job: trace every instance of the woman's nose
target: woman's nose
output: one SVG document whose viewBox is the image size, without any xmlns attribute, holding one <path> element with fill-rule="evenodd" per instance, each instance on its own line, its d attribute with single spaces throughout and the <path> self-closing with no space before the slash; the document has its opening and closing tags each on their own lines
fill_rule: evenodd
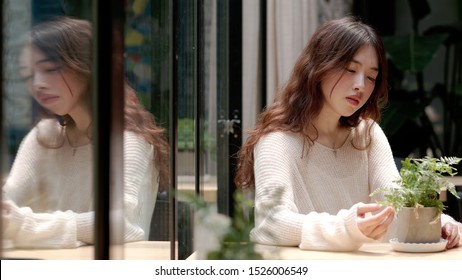
<svg viewBox="0 0 462 280">
<path fill-rule="evenodd" d="M 36 91 L 45 89 L 47 86 L 46 82 L 41 78 L 39 74 L 37 74 L 32 77 L 32 88 Z"/>
<path fill-rule="evenodd" d="M 359 74 L 357 75 L 356 75 L 354 83 L 354 90 L 362 92 L 364 90 L 365 86 L 365 77 L 363 75 Z"/>
</svg>

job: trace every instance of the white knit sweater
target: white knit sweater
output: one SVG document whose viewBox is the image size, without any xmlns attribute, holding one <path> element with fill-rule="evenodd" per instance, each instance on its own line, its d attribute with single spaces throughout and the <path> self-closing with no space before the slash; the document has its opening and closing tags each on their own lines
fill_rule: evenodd
<svg viewBox="0 0 462 280">
<path fill-rule="evenodd" d="M 93 243 L 94 230 L 92 148 L 91 144 L 74 148 L 66 141 L 62 147 L 55 149 L 45 148 L 37 142 L 37 125 L 31 131 L 22 142 L 9 175 L 3 189 L 7 198 L 15 202 L 18 207 L 14 207 L 4 226 L 4 239 L 11 240 L 14 246 L 18 248 L 71 248 Z M 124 235 L 125 241 L 147 240 L 158 187 L 157 180 L 158 171 L 153 167 L 153 148 L 145 139 L 134 133 L 125 131 L 124 136 L 124 212 L 125 228 Z M 50 139 L 61 129 L 55 120 L 43 120 L 38 124 L 41 133 L 50 133 Z"/>
<path fill-rule="evenodd" d="M 315 142 L 308 152 L 303 149 L 303 141 L 299 135 L 288 132 L 273 132 L 263 137 L 254 149 L 255 165 L 255 227 L 251 232 L 251 240 L 264 244 L 288 246 L 298 246 L 302 249 L 315 250 L 348 251 L 357 250 L 364 242 L 375 242 L 361 233 L 357 225 L 357 203 L 368 203 L 384 199 L 380 197 L 372 198 L 368 195 L 377 188 L 391 185 L 399 176 L 388 141 L 380 126 L 374 123 L 370 132 L 370 146 L 365 149 L 357 149 L 353 146 L 364 147 L 368 141 L 366 123 L 362 121 L 358 127 L 352 130 L 344 144 L 336 151 Z M 451 217 L 443 217 L 443 221 L 447 221 Z"/>
</svg>

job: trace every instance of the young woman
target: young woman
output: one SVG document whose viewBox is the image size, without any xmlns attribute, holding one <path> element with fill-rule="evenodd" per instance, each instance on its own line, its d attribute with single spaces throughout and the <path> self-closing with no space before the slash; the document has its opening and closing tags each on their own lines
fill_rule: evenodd
<svg viewBox="0 0 462 280">
<path fill-rule="evenodd" d="M 5 200 L 3 204 L 3 238 L 12 242 L 14 247 L 70 248 L 93 243 L 94 213 L 93 209 L 92 138 L 91 76 L 92 72 L 92 31 L 91 24 L 84 20 L 64 17 L 34 26 L 30 34 L 30 42 L 24 52 L 22 59 L 30 62 L 22 72 L 29 72 L 28 87 L 32 96 L 41 107 L 43 117 L 24 139 L 19 149 L 10 173 L 3 188 Z M 125 89 L 124 176 L 125 241 L 148 240 L 150 224 L 158 190 L 168 188 L 168 144 L 162 128 L 157 126 L 153 116 L 141 106 L 134 91 L 127 85 Z"/>
<path fill-rule="evenodd" d="M 377 123 L 380 119 L 380 110 L 387 100 L 387 65 L 383 44 L 378 34 L 369 26 L 352 17 L 347 17 L 328 22 L 319 28 L 299 57 L 287 84 L 278 94 L 274 102 L 260 116 L 254 128 L 239 153 L 239 163 L 235 181 L 241 188 L 255 188 L 255 227 L 251 232 L 251 239 L 259 243 L 289 246 L 298 246 L 303 249 L 345 251 L 358 249 L 363 243 L 381 239 L 386 236 L 395 214 L 391 207 L 382 207 L 372 202 L 369 194 L 379 187 L 390 186 L 399 176 L 387 138 Z M 445 215 L 443 219 L 442 235 L 448 238 L 448 248 L 458 246 L 462 225 Z"/>
</svg>

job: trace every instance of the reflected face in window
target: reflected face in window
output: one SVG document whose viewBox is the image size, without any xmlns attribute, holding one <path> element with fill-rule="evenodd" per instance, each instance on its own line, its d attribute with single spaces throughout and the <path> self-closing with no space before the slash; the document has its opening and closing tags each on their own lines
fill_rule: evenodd
<svg viewBox="0 0 462 280">
<path fill-rule="evenodd" d="M 72 70 L 64 67 L 58 62 L 52 60 L 39 50 L 33 47 L 27 48 L 23 51 L 20 62 L 21 64 L 21 75 L 27 78 L 28 89 L 34 99 L 44 108 L 55 114 L 63 116 L 68 114 L 72 116 L 83 110 L 88 112 L 88 106 L 84 99 L 87 94 L 88 85 L 86 81 Z"/>
</svg>

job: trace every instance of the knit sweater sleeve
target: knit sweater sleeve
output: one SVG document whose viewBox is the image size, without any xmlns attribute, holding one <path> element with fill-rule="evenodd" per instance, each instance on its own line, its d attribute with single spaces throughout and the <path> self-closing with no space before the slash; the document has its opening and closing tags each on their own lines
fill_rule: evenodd
<svg viewBox="0 0 462 280">
<path fill-rule="evenodd" d="M 23 139 L 6 182 L 3 189 L 6 201 L 3 206 L 4 210 L 8 208 L 7 214 L 3 213 L 4 227 L 3 238 L 11 241 L 16 247 L 51 248 L 71 248 L 80 246 L 83 243 L 77 241 L 76 234 L 76 222 L 74 214 L 70 211 L 57 211 L 49 213 L 34 213 L 30 207 L 18 207 L 17 205 L 26 205 L 31 201 L 38 199 L 37 197 L 32 197 L 37 186 L 41 171 L 39 167 L 43 165 L 43 157 L 42 153 L 43 149 L 37 142 L 36 127 Z"/>
<path fill-rule="evenodd" d="M 8 208 L 8 214 L 4 215 L 4 239 L 11 240 L 14 246 L 18 248 L 72 248 L 87 244 L 93 244 L 94 236 L 94 212 L 89 207 L 87 211 L 80 211 L 61 209 L 46 211 L 36 211 L 27 205 L 32 201 L 36 206 L 41 199 L 37 195 L 37 189 L 40 189 L 38 179 L 44 176 L 40 170 L 40 166 L 44 166 L 44 158 L 49 157 L 46 153 L 46 148 L 40 146 L 36 140 L 35 130 L 32 130 L 21 145 L 10 173 L 4 187 L 7 202 L 4 202 L 4 208 Z M 156 178 L 152 163 L 153 147 L 142 138 L 132 133 L 127 133 L 124 139 L 124 216 L 119 218 L 124 219 L 124 241 L 146 240 L 149 232 L 149 224 L 155 202 L 155 194 L 157 190 L 157 185 L 152 178 Z"/>
<path fill-rule="evenodd" d="M 290 175 L 292 166 L 290 156 L 286 152 L 287 143 L 282 144 L 282 137 L 274 137 L 277 135 L 271 134 L 261 138 L 254 151 L 255 197 L 255 226 L 251 233 L 251 239 L 256 242 L 264 244 L 277 245 L 294 246 L 299 245 L 304 215 L 300 214 L 294 201 L 291 186 L 291 179 Z"/>
<path fill-rule="evenodd" d="M 9 199 L 13 200 L 19 204 L 27 204 L 30 199 L 31 190 L 37 185 L 40 177 L 40 169 L 41 163 L 40 159 L 42 156 L 41 152 L 42 150 L 36 139 L 37 128 L 34 128 L 29 132 L 21 142 L 5 184 L 3 185 L 4 199 Z"/>
<path fill-rule="evenodd" d="M 335 215 L 315 211 L 305 214 L 301 213 L 294 196 L 294 187 L 303 187 L 297 175 L 299 169 L 296 163 L 296 159 L 301 157 L 300 149 L 294 149 L 301 144 L 293 137 L 289 137 L 283 133 L 272 133 L 262 138 L 254 151 L 255 161 L 255 227 L 251 233 L 251 239 L 256 242 L 264 244 L 287 246 L 298 246 L 302 249 L 348 251 L 357 249 L 365 242 L 372 240 L 363 235 L 357 227 L 356 218 L 357 205 L 341 210 Z"/>
<path fill-rule="evenodd" d="M 3 211 L 7 210 L 8 214 L 3 213 L 4 225 L 4 239 L 10 241 L 18 248 L 74 248 L 85 244 L 78 241 L 76 237 L 76 220 L 72 211 L 57 211 L 50 213 L 34 213 L 30 207 L 19 207 L 11 201 L 5 201 L 3 204 Z"/>
<path fill-rule="evenodd" d="M 395 180 L 399 179 L 399 173 L 395 163 L 392 151 L 387 138 L 380 126 L 376 123 L 372 123 L 371 132 L 371 139 L 370 146 L 368 150 L 369 184 L 371 187 L 371 192 L 378 188 L 393 186 Z M 383 200 L 383 197 L 377 197 L 373 198 L 379 200 Z"/>
<path fill-rule="evenodd" d="M 155 202 L 158 189 L 158 184 L 157 180 L 158 172 L 153 166 L 153 162 L 154 150 L 153 146 L 140 136 L 132 132 L 126 132 L 125 136 L 124 151 L 124 180 L 125 184 L 124 189 L 125 237 L 125 241 L 147 240 L 149 232 L 149 227 L 156 200 Z"/>
<path fill-rule="evenodd" d="M 138 241 L 147 239 L 149 232 L 149 223 L 155 204 L 155 194 L 157 193 L 158 185 L 156 181 L 157 174 L 153 168 L 153 147 L 143 138 L 132 132 L 125 132 L 124 137 L 124 240 L 125 242 Z M 78 214 L 77 219 L 78 239 L 87 243 L 93 243 L 93 213 L 88 213 Z"/>
</svg>

